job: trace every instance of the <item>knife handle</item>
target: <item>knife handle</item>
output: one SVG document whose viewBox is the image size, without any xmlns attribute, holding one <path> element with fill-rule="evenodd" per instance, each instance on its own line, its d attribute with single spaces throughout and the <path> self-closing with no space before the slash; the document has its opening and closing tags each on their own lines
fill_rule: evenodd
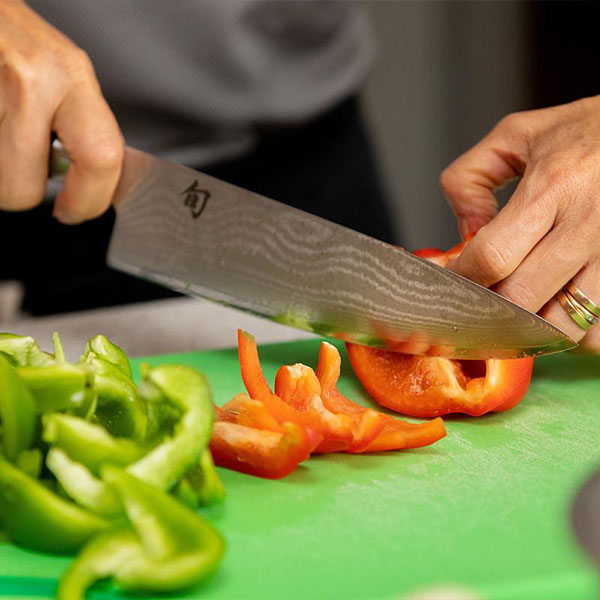
<svg viewBox="0 0 600 600">
<path fill-rule="evenodd" d="M 50 179 L 64 177 L 70 165 L 70 157 L 61 141 L 53 134 L 52 139 L 49 156 L 48 171 L 48 178 Z"/>
</svg>

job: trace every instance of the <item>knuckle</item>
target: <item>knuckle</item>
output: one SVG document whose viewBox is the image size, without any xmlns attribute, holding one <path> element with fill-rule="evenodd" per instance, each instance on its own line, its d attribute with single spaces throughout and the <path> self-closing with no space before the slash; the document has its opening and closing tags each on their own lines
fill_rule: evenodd
<svg viewBox="0 0 600 600">
<path fill-rule="evenodd" d="M 18 186 L 19 187 L 3 185 L 0 188 L 0 208 L 6 211 L 15 212 L 29 210 L 39 205 L 43 198 L 43 190 L 39 188 Z"/>
<path fill-rule="evenodd" d="M 523 122 L 523 113 L 519 112 L 513 112 L 505 116 L 499 121 L 497 126 L 498 128 L 510 131 L 516 131 L 520 130 Z"/>
<path fill-rule="evenodd" d="M 107 173 L 119 170 L 123 159 L 124 149 L 124 143 L 122 137 L 110 135 L 99 139 L 93 140 L 81 148 L 77 155 L 76 161 L 83 169 L 96 172 Z"/>
<path fill-rule="evenodd" d="M 501 293 L 504 296 L 513 302 L 523 307 L 530 309 L 539 309 L 540 307 L 533 290 L 528 286 L 516 282 L 512 282 L 504 286 Z"/>
<path fill-rule="evenodd" d="M 483 228 L 472 243 L 477 242 L 473 249 L 473 257 L 476 268 L 482 281 L 486 284 L 490 284 L 502 280 L 512 272 L 510 250 L 505 246 L 499 245 L 496 241 L 485 234 L 485 230 Z"/>
<path fill-rule="evenodd" d="M 2 66 L 2 77 L 4 85 L 8 88 L 16 92 L 17 96 L 34 92 L 38 87 L 43 76 L 43 65 L 34 57 L 29 57 L 20 52 L 14 51 L 4 58 Z"/>
<path fill-rule="evenodd" d="M 448 196 L 452 196 L 455 192 L 459 184 L 459 178 L 453 165 L 450 165 L 444 169 L 440 175 L 439 182 L 442 190 L 444 194 Z"/>
<path fill-rule="evenodd" d="M 66 63 L 70 68 L 86 74 L 89 74 L 94 72 L 92 61 L 89 55 L 83 49 L 76 47 L 69 48 L 64 59 Z"/>
</svg>

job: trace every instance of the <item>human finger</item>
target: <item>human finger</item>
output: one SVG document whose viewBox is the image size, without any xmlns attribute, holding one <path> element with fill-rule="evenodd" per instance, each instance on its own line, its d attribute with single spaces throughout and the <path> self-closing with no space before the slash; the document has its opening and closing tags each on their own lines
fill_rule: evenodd
<svg viewBox="0 0 600 600">
<path fill-rule="evenodd" d="M 74 224 L 99 216 L 109 207 L 118 182 L 122 166 L 124 143 L 116 120 L 97 86 L 89 85 L 76 86 L 65 98 L 56 111 L 53 128 L 70 156 L 71 163 L 65 179 L 64 187 L 58 195 L 55 202 L 54 215 L 60 221 L 67 224 Z"/>
<path fill-rule="evenodd" d="M 526 175 L 521 181 L 508 203 L 493 220 L 483 227 L 479 231 L 459 256 L 448 264 L 449 269 L 486 287 L 490 286 L 508 277 L 552 227 L 555 219 L 556 211 L 556 203 L 553 195 Z"/>
</svg>

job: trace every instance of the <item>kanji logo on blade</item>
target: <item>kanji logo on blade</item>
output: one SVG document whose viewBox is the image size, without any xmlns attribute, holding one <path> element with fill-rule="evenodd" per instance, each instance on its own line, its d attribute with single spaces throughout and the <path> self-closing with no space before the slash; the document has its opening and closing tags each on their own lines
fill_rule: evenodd
<svg viewBox="0 0 600 600">
<path fill-rule="evenodd" d="M 210 192 L 198 187 L 198 181 L 196 178 L 190 186 L 180 193 L 184 196 L 184 205 L 189 207 L 193 218 L 196 219 L 202 214 L 206 207 L 208 201 L 211 196 Z"/>
</svg>

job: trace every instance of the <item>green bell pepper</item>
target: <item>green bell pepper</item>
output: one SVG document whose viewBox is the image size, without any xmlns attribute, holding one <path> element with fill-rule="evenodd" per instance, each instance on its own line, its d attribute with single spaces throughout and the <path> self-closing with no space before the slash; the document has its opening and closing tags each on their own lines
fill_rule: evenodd
<svg viewBox="0 0 600 600">
<path fill-rule="evenodd" d="M 105 463 L 120 465 L 128 465 L 143 456 L 148 449 L 133 441 L 125 438 L 116 438 L 111 435 L 101 426 L 77 417 L 60 413 L 51 413 L 43 417 L 43 428 L 42 437 L 44 441 L 67 452 L 71 459 L 82 464 L 94 473 L 98 474 L 100 466 Z"/>
<path fill-rule="evenodd" d="M 95 477 L 87 467 L 71 459 L 61 448 L 53 447 L 47 452 L 46 463 L 50 471 L 54 474 L 65 493 L 77 503 L 87 509 L 104 516 L 115 516 L 122 512 L 122 507 L 118 497 L 114 491 L 101 480 Z"/>
<path fill-rule="evenodd" d="M 110 527 L 110 522 L 60 497 L 36 480 L 29 477 L 0 456 L 0 522 L 12 541 L 32 549 L 45 552 L 64 553 L 71 553 L 77 550 L 94 535 Z"/>
<path fill-rule="evenodd" d="M 209 386 L 202 374 L 195 370 L 181 365 L 165 365 L 151 369 L 146 365 L 143 369 L 143 377 L 147 386 L 154 386 L 168 402 L 181 410 L 182 415 L 179 421 L 175 424 L 172 435 L 165 436 L 161 442 L 140 459 L 127 467 L 127 471 L 139 479 L 164 490 L 171 488 L 199 458 L 209 443 L 214 417 L 214 413 Z"/>
<path fill-rule="evenodd" d="M 67 363 L 55 363 L 38 366 L 19 366 L 16 370 L 18 375 L 27 386 L 34 398 L 38 412 L 43 413 L 54 411 L 69 411 L 82 416 L 88 415 L 95 408 L 96 394 L 94 387 L 94 374 L 90 367 L 83 365 L 74 365 Z"/>
<path fill-rule="evenodd" d="M 174 494 L 181 501 L 193 508 L 215 504 L 225 501 L 225 489 L 216 471 L 210 450 L 206 449 L 202 454 L 198 463 L 189 470 L 184 478 L 180 480 L 174 489 Z"/>
<path fill-rule="evenodd" d="M 11 363 L 15 366 L 38 366 L 53 362 L 54 356 L 42 351 L 32 337 L 26 336 L 21 336 L 5 333 L 0 333 L 0 353 L 8 356 Z"/>
<path fill-rule="evenodd" d="M 106 465 L 102 470 L 102 477 L 119 495 L 133 529 L 120 529 L 97 537 L 88 544 L 60 580 L 57 596 L 59 600 L 78 600 L 84 597 L 85 589 L 97 579 L 111 576 L 119 587 L 126 590 L 149 590 L 161 592 L 173 592 L 204 581 L 214 574 L 224 554 L 225 544 L 220 534 L 207 522 L 198 515 L 162 491 L 140 481 L 118 468 Z"/>
<path fill-rule="evenodd" d="M 106 360 L 94 355 L 90 355 L 85 363 L 93 370 L 95 377 L 95 387 L 98 397 L 98 406 L 95 413 L 95 418 L 113 435 L 120 437 L 130 437 L 140 440 L 146 438 L 147 420 L 146 408 L 142 400 L 138 398 L 136 385 L 131 378 L 124 373 L 121 368 Z"/>
<path fill-rule="evenodd" d="M 132 379 L 132 373 L 130 364 L 126 354 L 122 349 L 110 341 L 104 335 L 98 335 L 87 341 L 83 356 L 79 362 L 86 362 L 89 356 L 94 356 L 103 359 L 117 367 L 128 377 Z"/>
<path fill-rule="evenodd" d="M 30 448 L 32 449 L 25 450 L 19 453 L 15 462 L 16 467 L 34 479 L 38 479 L 41 475 L 43 463 L 43 456 L 42 451 L 38 448 Z"/>
<path fill-rule="evenodd" d="M 29 448 L 33 444 L 36 422 L 36 413 L 34 400 L 27 387 L 18 376 L 15 369 L 4 356 L 0 355 L 0 417 L 2 424 L 2 434 L 1 445 L 4 455 L 11 461 L 15 461 L 19 453 Z"/>
</svg>

